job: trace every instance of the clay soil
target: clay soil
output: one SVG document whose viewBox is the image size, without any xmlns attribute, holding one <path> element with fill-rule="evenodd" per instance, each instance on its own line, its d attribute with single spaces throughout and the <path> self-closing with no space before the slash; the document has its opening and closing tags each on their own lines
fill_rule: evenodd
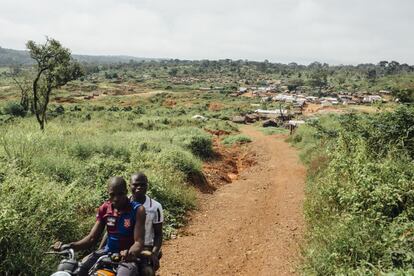
<svg viewBox="0 0 414 276">
<path fill-rule="evenodd" d="M 200 209 L 192 215 L 188 226 L 181 230 L 176 239 L 165 242 L 159 275 L 297 275 L 300 262 L 300 247 L 304 229 L 303 206 L 306 171 L 299 161 L 296 150 L 284 141 L 285 135 L 266 136 L 251 126 L 242 127 L 242 133 L 251 137 L 253 141 L 248 147 L 244 156 L 239 154 L 232 167 L 228 161 L 230 155 L 224 154 L 222 166 L 229 165 L 235 170 L 232 177 L 227 172 L 228 179 L 223 181 L 224 185 L 212 185 L 218 189 L 213 193 L 200 193 Z M 212 174 L 219 166 L 206 164 L 205 169 Z M 219 179 L 209 179 L 211 183 Z M 251 162 L 254 156 L 256 163 Z"/>
</svg>

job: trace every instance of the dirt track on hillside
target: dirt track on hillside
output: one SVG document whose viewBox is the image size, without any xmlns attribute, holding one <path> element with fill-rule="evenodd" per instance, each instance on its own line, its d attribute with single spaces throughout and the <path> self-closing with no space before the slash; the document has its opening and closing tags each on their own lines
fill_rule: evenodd
<svg viewBox="0 0 414 276">
<path fill-rule="evenodd" d="M 166 241 L 163 249 L 164 255 L 161 261 L 160 275 L 294 275 L 298 274 L 297 267 L 300 262 L 300 247 L 304 228 L 303 213 L 304 187 L 306 171 L 299 161 L 296 150 L 283 140 L 287 137 L 283 135 L 266 136 L 251 126 L 242 127 L 242 132 L 252 138 L 251 149 L 256 154 L 257 164 L 242 172 L 239 179 L 218 189 L 214 194 L 206 194 L 202 196 L 200 210 L 194 214 L 188 226 L 182 231 L 177 239 Z"/>
</svg>

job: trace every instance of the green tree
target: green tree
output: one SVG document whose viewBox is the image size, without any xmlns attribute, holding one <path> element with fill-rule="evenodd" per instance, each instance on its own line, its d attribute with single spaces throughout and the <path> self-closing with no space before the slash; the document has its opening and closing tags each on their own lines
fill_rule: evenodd
<svg viewBox="0 0 414 276">
<path fill-rule="evenodd" d="M 396 61 L 390 61 L 392 62 L 388 63 L 387 72 L 387 74 L 391 75 L 393 74 L 397 74 L 399 72 L 400 68 L 400 64 Z"/>
<path fill-rule="evenodd" d="M 177 68 L 173 68 L 169 70 L 168 74 L 173 77 L 175 77 L 177 75 L 178 71 L 178 69 Z"/>
<path fill-rule="evenodd" d="M 339 85 L 340 86 L 342 87 L 343 83 L 344 85 L 346 81 L 346 76 L 343 74 L 339 75 L 336 77 L 336 79 Z"/>
<path fill-rule="evenodd" d="M 397 89 L 392 92 L 393 96 L 401 102 L 406 103 L 414 103 L 414 88 L 406 88 L 402 89 Z"/>
<path fill-rule="evenodd" d="M 45 44 L 37 44 L 33 41 L 28 41 L 26 45 L 32 59 L 36 60 L 35 70 L 36 72 L 32 87 L 32 102 L 33 111 L 39 124 L 41 130 L 44 130 L 46 119 L 46 112 L 52 90 L 60 87 L 64 85 L 68 82 L 77 78 L 83 75 L 83 72 L 80 66 L 71 56 L 70 50 L 64 47 L 56 40 L 48 37 Z"/>
<path fill-rule="evenodd" d="M 297 88 L 304 85 L 304 81 L 302 79 L 298 78 L 296 79 L 291 79 L 287 82 L 287 86 L 290 92 L 291 91 L 295 91 L 296 93 Z"/>
<path fill-rule="evenodd" d="M 367 73 L 366 77 L 368 81 L 372 84 L 374 84 L 377 78 L 377 73 L 375 69 L 369 69 L 367 72 Z"/>
<path fill-rule="evenodd" d="M 320 95 L 322 88 L 323 88 L 327 86 L 328 82 L 327 78 L 328 76 L 328 72 L 326 69 L 322 68 L 317 68 L 319 69 L 314 70 L 311 74 L 309 82 L 310 85 L 315 88 L 318 88 L 318 92 Z"/>
</svg>

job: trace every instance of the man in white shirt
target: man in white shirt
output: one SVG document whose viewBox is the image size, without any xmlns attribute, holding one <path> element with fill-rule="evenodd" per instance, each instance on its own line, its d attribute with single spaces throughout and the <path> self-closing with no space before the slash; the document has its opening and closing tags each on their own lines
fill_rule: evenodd
<svg viewBox="0 0 414 276">
<path fill-rule="evenodd" d="M 143 205 L 145 209 L 146 213 L 145 232 L 145 237 L 144 248 L 152 252 L 152 264 L 155 271 L 159 269 L 159 260 L 161 256 L 162 237 L 163 235 L 162 229 L 163 219 L 164 221 L 162 205 L 158 202 L 147 195 L 146 194 L 148 187 L 148 180 L 145 174 L 141 172 L 136 172 L 131 177 L 130 186 L 132 194 L 131 200 Z M 143 270 L 140 275 L 146 274 Z"/>
</svg>

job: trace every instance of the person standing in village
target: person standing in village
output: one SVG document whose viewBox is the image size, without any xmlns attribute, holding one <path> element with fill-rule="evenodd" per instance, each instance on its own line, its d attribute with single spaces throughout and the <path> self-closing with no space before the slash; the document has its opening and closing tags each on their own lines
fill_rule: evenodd
<svg viewBox="0 0 414 276">
<path fill-rule="evenodd" d="M 143 172 L 138 172 L 131 175 L 130 186 L 132 194 L 131 201 L 143 205 L 146 213 L 145 230 L 145 234 L 144 249 L 152 252 L 151 258 L 153 271 L 151 275 L 154 275 L 156 270 L 160 268 L 159 261 L 162 254 L 161 249 L 163 238 L 163 232 L 162 227 L 164 218 L 162 205 L 151 197 L 147 195 L 148 185 L 148 178 Z M 151 274 L 149 267 L 142 264 L 140 268 L 140 275 L 150 276 Z"/>
</svg>

